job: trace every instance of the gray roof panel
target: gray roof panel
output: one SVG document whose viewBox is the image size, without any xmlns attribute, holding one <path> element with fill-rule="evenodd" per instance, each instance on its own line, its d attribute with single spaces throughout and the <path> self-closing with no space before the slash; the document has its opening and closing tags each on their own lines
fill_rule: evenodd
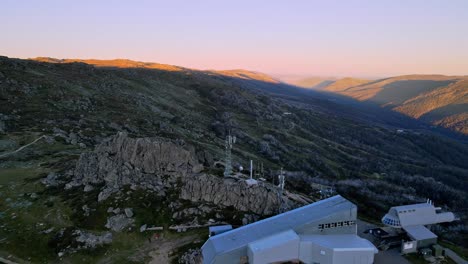
<svg viewBox="0 0 468 264">
<path fill-rule="evenodd" d="M 339 195 L 337 195 L 330 198 L 319 201 L 290 211 L 237 228 L 209 238 L 202 247 L 203 251 L 204 263 L 210 263 L 217 255 L 247 246 L 247 244 L 272 235 L 273 234 L 291 229 L 296 230 L 307 224 L 318 220 L 324 218 L 333 213 L 348 210 L 357 209 L 356 205 Z"/>
</svg>

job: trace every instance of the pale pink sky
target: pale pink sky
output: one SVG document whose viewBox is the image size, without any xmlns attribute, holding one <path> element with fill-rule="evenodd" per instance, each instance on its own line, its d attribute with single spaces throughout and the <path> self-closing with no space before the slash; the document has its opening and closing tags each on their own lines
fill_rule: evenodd
<svg viewBox="0 0 468 264">
<path fill-rule="evenodd" d="M 201 0 L 197 1 L 160 1 L 138 0 L 133 1 L 87 0 L 74 1 L 54 0 L 4 0 L 1 4 L 0 28 L 1 36 L 0 55 L 24 58 L 42 56 L 61 58 L 93 58 L 102 59 L 123 58 L 164 63 L 202 69 L 235 69 L 240 68 L 274 74 L 309 76 L 338 76 L 379 77 L 404 74 L 431 74 L 468 75 L 468 1 L 460 0 L 443 1 L 435 0 L 374 0 L 324 1 L 307 0 L 287 1 L 282 0 L 232 1 Z"/>
</svg>

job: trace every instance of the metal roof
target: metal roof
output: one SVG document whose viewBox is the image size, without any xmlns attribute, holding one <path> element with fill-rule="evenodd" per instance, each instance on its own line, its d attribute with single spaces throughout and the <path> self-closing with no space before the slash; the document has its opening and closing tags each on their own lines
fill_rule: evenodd
<svg viewBox="0 0 468 264">
<path fill-rule="evenodd" d="M 404 229 L 412 239 L 420 241 L 419 240 L 433 239 L 438 237 L 428 229 L 422 225 L 415 225 L 417 226 L 412 226 L 404 227 Z"/>
<path fill-rule="evenodd" d="M 390 208 L 395 210 L 400 222 L 402 227 L 417 225 L 423 225 L 437 223 L 437 215 L 435 207 L 431 204 L 425 203 L 416 204 L 408 205 L 394 207 Z"/>
<path fill-rule="evenodd" d="M 221 231 L 230 230 L 232 229 L 232 225 L 220 225 L 218 226 L 210 226 L 209 229 L 210 234 L 212 232 L 216 232 Z"/>
<path fill-rule="evenodd" d="M 313 203 L 281 214 L 246 225 L 209 238 L 202 247 L 203 253 L 204 263 L 212 263 L 215 257 L 221 254 L 245 247 L 250 243 L 272 235 L 289 229 L 296 230 L 309 223 L 326 217 L 333 213 L 348 210 L 357 209 L 356 205 L 339 195 Z"/>
<path fill-rule="evenodd" d="M 376 254 L 378 251 L 374 245 L 369 241 L 358 236 L 353 234 L 345 234 L 341 235 L 300 235 L 301 242 L 309 241 L 315 244 L 328 248 L 332 249 L 335 251 L 357 251 L 355 250 L 364 251 L 372 251 Z"/>
<path fill-rule="evenodd" d="M 417 204 L 413 204 L 391 207 L 394 208 L 398 211 L 410 210 L 414 209 L 423 208 L 429 208 L 433 209 L 435 207 L 431 204 L 427 203 L 421 203 Z"/>
</svg>

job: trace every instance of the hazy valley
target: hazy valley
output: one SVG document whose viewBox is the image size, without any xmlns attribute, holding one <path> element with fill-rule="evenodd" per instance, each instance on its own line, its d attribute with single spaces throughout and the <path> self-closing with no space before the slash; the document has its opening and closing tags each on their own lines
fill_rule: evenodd
<svg viewBox="0 0 468 264">
<path fill-rule="evenodd" d="M 308 87 L 312 89 L 318 89 L 343 95 L 362 101 L 373 103 L 381 106 L 434 125 L 444 127 L 468 135 L 468 77 L 464 76 L 420 75 L 407 75 L 375 80 L 367 80 L 351 78 L 345 78 L 334 81 L 332 80 L 322 80 L 318 83 Z M 302 86 L 305 84 L 299 81 L 297 84 Z"/>
</svg>

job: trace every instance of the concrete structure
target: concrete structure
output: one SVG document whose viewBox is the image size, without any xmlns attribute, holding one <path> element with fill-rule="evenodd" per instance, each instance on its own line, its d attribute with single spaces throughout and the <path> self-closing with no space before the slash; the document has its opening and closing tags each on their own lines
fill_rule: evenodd
<svg viewBox="0 0 468 264">
<path fill-rule="evenodd" d="M 410 205 L 398 206 L 390 208 L 389 212 L 382 218 L 382 223 L 393 228 L 401 228 L 405 230 L 412 243 L 406 242 L 402 244 L 402 253 L 410 253 L 422 248 L 428 248 L 437 243 L 437 236 L 424 226 L 428 225 L 446 222 L 451 222 L 455 220 L 454 214 L 450 212 L 440 212 L 441 208 L 436 207 L 429 201 L 426 203 L 414 204 Z"/>
<path fill-rule="evenodd" d="M 202 247 L 203 263 L 220 263 L 224 264 L 246 262 L 253 264 L 289 261 L 300 261 L 304 263 L 369 264 L 373 263 L 374 257 L 378 250 L 370 242 L 357 236 L 357 228 L 356 224 L 357 214 L 357 206 L 338 195 L 333 197 L 311 204 L 217 235 L 210 237 Z"/>
</svg>

